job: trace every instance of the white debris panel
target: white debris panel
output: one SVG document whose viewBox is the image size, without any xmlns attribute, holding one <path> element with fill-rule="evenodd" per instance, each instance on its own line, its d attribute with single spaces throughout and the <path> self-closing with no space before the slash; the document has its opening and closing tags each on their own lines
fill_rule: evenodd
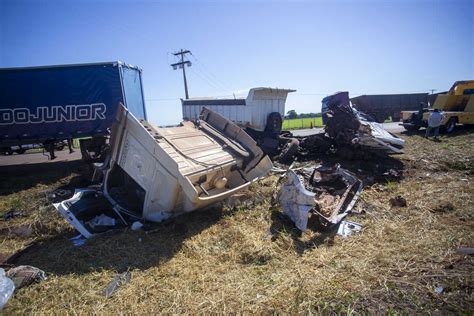
<svg viewBox="0 0 474 316">
<path fill-rule="evenodd" d="M 266 175 L 272 168 L 272 163 L 247 133 L 229 120 L 206 108 L 202 109 L 200 120 L 183 122 L 180 126 L 165 128 L 156 127 L 145 121 L 138 121 L 126 108 L 121 107 L 111 133 L 109 157 L 100 168 L 103 173 L 103 181 L 100 191 L 78 190 L 72 199 L 55 204 L 60 213 L 87 238 L 108 229 L 112 223 L 118 228 L 129 225 L 137 220 L 157 222 L 216 203 L 246 188 L 255 180 Z"/>
<path fill-rule="evenodd" d="M 319 221 L 323 226 L 327 226 L 339 223 L 351 211 L 361 192 L 363 186 L 361 181 L 352 173 L 340 167 L 339 163 L 331 166 L 321 166 L 296 170 L 289 170 L 287 174 L 287 182 L 282 187 L 280 193 L 280 203 L 284 213 L 290 217 L 300 231 L 306 231 L 308 224 L 308 220 L 310 216 L 317 216 Z"/>
</svg>

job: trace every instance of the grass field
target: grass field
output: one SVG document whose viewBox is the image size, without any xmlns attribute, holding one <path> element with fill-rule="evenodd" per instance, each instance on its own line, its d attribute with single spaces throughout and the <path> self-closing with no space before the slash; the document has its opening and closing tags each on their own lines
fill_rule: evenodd
<svg viewBox="0 0 474 316">
<path fill-rule="evenodd" d="M 251 188 L 221 205 L 205 210 L 188 213 L 166 224 L 160 224 L 154 234 L 128 230 L 90 240 L 80 248 L 74 247 L 69 239 L 77 234 L 45 197 L 44 191 L 62 187 L 85 187 L 90 174 L 85 166 L 70 165 L 34 172 L 20 169 L 18 174 L 0 174 L 0 216 L 14 208 L 25 215 L 6 221 L 0 219 L 0 254 L 11 254 L 30 244 L 34 245 L 13 263 L 34 266 L 46 271 L 48 280 L 16 290 L 4 310 L 4 314 L 56 314 L 62 311 L 74 314 L 154 314 L 251 313 L 266 314 L 279 313 L 298 314 L 335 312 L 345 314 L 392 314 L 398 310 L 402 314 L 471 314 L 473 310 L 474 257 L 455 254 L 458 247 L 474 247 L 474 130 L 460 130 L 449 136 L 442 136 L 440 143 L 425 139 L 422 134 L 405 135 L 406 153 L 392 158 L 366 161 L 339 161 L 364 181 L 364 190 L 356 208 L 357 212 L 347 219 L 363 224 L 362 232 L 344 239 L 338 235 L 311 230 L 300 234 L 282 213 L 274 198 L 279 189 L 278 176 L 274 175 L 253 184 Z M 132 279 L 110 298 L 103 297 L 102 291 L 116 274 L 130 270 Z M 8 233 L 23 225 L 31 227 L 31 235 L 23 237 Z M 407 207 L 392 207 L 389 200 L 397 196 L 405 197 Z"/>
<path fill-rule="evenodd" d="M 305 129 L 313 127 L 321 127 L 323 126 L 321 117 L 317 117 L 315 118 L 304 118 L 290 119 L 292 120 L 286 119 L 283 122 L 282 130 L 302 129 Z"/>
</svg>

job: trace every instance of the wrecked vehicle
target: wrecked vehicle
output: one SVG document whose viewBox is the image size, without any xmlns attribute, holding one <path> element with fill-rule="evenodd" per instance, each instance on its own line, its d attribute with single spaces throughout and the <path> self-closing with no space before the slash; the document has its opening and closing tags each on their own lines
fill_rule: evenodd
<svg viewBox="0 0 474 316">
<path fill-rule="evenodd" d="M 140 121 L 122 106 L 117 114 L 117 121 L 112 127 L 110 152 L 107 159 L 99 168 L 103 173 L 102 190 L 85 189 L 77 190 L 72 198 L 53 205 L 86 238 L 110 229 L 128 226 L 135 221 L 144 221 L 159 222 L 172 217 L 201 208 L 222 200 L 247 187 L 256 179 L 267 174 L 272 169 L 272 162 L 257 145 L 253 139 L 234 123 L 207 108 L 203 108 L 199 120 L 183 122 L 179 127 L 158 128 L 145 121 Z"/>
<path fill-rule="evenodd" d="M 329 165 L 318 165 L 317 167 L 289 170 L 287 174 L 287 183 L 282 186 L 280 193 L 280 203 L 284 213 L 295 223 L 296 227 L 302 231 L 307 231 L 309 217 L 316 216 L 321 226 L 328 227 L 337 224 L 349 214 L 357 200 L 362 190 L 363 186 L 362 181 L 357 178 L 354 174 L 345 169 L 341 168 L 339 164 Z"/>
<path fill-rule="evenodd" d="M 403 152 L 405 141 L 399 137 L 385 130 L 382 124 L 375 122 L 370 116 L 358 111 L 350 105 L 348 92 L 340 92 L 333 95 L 326 97 L 322 100 L 322 119 L 325 126 L 324 132 L 304 137 L 297 137 L 300 144 L 299 156 L 301 157 L 327 153 L 331 152 L 348 159 L 357 158 L 369 158 L 375 155 L 399 154 Z"/>
<path fill-rule="evenodd" d="M 397 136 L 385 130 L 381 124 L 376 122 L 369 116 L 357 110 L 350 105 L 349 96 L 348 92 L 340 92 L 323 99 L 322 105 L 323 121 L 325 125 L 325 131 L 328 137 L 337 143 L 343 145 L 347 145 L 354 148 L 367 149 L 376 153 L 395 154 L 402 153 L 404 147 L 405 141 Z"/>
</svg>

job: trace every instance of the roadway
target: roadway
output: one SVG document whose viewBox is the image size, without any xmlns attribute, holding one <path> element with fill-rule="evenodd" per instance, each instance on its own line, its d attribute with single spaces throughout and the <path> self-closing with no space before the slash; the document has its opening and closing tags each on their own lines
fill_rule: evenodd
<svg viewBox="0 0 474 316">
<path fill-rule="evenodd" d="M 323 132 L 323 128 L 312 128 L 314 129 L 309 129 L 293 130 L 291 131 L 293 135 L 302 137 L 320 133 Z M 384 128 L 388 131 L 392 133 L 398 134 L 404 131 L 403 127 L 398 124 L 401 122 L 391 122 L 389 123 L 384 123 L 382 124 Z"/>
<path fill-rule="evenodd" d="M 59 162 L 66 162 L 73 161 L 81 159 L 81 154 L 80 150 L 77 150 L 71 154 L 70 154 L 68 150 L 61 151 L 54 151 L 57 158 L 53 160 L 49 160 L 49 155 L 41 153 L 34 153 L 16 154 L 4 156 L 5 155 L 0 155 L 0 166 L 23 166 L 35 164 L 49 164 Z"/>
</svg>

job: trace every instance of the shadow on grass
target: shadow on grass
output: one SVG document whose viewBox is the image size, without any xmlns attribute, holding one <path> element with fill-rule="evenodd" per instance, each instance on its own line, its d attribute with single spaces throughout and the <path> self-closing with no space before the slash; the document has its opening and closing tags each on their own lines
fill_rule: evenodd
<svg viewBox="0 0 474 316">
<path fill-rule="evenodd" d="M 186 240 L 199 233 L 218 222 L 223 216 L 223 208 L 214 208 L 205 210 L 193 212 L 180 216 L 169 222 L 156 225 L 155 230 L 146 233 L 142 231 L 118 231 L 112 234 L 98 236 L 89 240 L 81 248 L 74 247 L 69 238 L 75 234 L 65 234 L 61 236 L 45 240 L 32 247 L 12 262 L 16 265 L 31 265 L 39 268 L 49 273 L 53 273 L 57 275 L 78 274 L 83 274 L 104 269 L 111 269 L 118 272 L 123 272 L 129 269 L 145 269 L 156 266 L 173 258 L 175 254 L 179 252 Z"/>
<path fill-rule="evenodd" d="M 328 230 L 320 226 L 315 216 L 311 217 L 308 223 L 308 229 L 320 232 L 310 239 L 308 240 L 302 240 L 302 233 L 294 224 L 289 217 L 276 209 L 273 209 L 271 213 L 271 223 L 270 232 L 273 241 L 283 234 L 288 234 L 293 239 L 293 247 L 297 254 L 301 256 L 307 250 L 315 248 L 323 244 L 331 246 L 334 242 L 334 238 L 337 232 L 337 228 Z"/>
<path fill-rule="evenodd" d="M 370 159 L 346 159 L 336 155 L 327 155 L 323 154 L 318 157 L 312 156 L 299 160 L 304 165 L 313 162 L 315 166 L 321 163 L 327 163 L 334 164 L 339 163 L 344 168 L 352 172 L 363 182 L 364 186 L 371 185 L 378 183 L 384 184 L 388 182 L 400 182 L 404 177 L 405 166 L 404 162 L 398 159 L 397 155 L 391 156 L 377 156 Z M 318 159 L 314 162 L 317 157 Z"/>
<path fill-rule="evenodd" d="M 44 184 L 46 185 L 54 183 L 63 178 L 75 173 L 78 173 L 82 175 L 74 178 L 69 183 L 71 187 L 76 187 L 82 185 L 87 185 L 86 178 L 90 176 L 90 167 L 86 165 L 80 160 L 76 160 L 72 161 L 63 161 L 52 163 L 42 163 L 7 166 L 0 166 L 0 196 L 14 193 L 31 188 L 39 184 Z"/>
</svg>

